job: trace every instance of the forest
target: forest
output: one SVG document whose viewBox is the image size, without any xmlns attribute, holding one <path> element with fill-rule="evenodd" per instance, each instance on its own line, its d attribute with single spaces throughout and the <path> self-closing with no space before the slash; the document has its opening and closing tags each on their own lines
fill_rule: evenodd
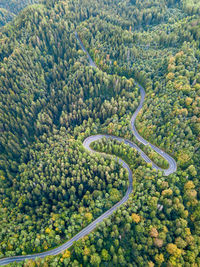
<svg viewBox="0 0 200 267">
<path fill-rule="evenodd" d="M 1 27 L 13 20 L 17 14 L 27 6 L 31 4 L 39 2 L 36 0 L 1 0 L 0 3 L 0 27 Z"/>
<path fill-rule="evenodd" d="M 72 0 L 10 1 L 0 2 L 0 183 L 0 260 L 6 257 L 43 252 L 58 246 L 70 239 L 86 226 L 123 198 L 128 186 L 128 172 L 114 159 L 119 156 L 130 166 L 133 176 L 133 191 L 128 200 L 109 217 L 99 224 L 96 229 L 59 255 L 12 263 L 8 266 L 143 266 L 196 267 L 200 266 L 200 181 L 200 15 L 200 4 L 198 0 L 91 0 Z M 102 139 L 91 144 L 93 149 L 113 156 L 104 157 L 96 153 L 91 154 L 83 146 L 84 139 L 92 135 L 105 134 L 117 136 L 128 139 L 136 143 L 154 163 L 165 170 L 169 167 L 168 162 L 149 146 L 142 145 L 135 137 L 130 129 L 130 120 L 140 101 L 140 91 L 135 81 L 142 85 L 146 90 L 145 102 L 136 120 L 136 129 L 141 136 L 173 157 L 177 164 L 177 171 L 166 177 L 162 171 L 157 171 L 144 161 L 137 151 L 118 141 Z M 98 68 L 92 68 L 75 35 L 76 31 Z"/>
</svg>

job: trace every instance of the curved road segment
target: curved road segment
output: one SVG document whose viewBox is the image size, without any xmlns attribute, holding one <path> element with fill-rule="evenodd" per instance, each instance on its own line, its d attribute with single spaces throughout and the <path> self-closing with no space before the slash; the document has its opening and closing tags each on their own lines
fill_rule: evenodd
<svg viewBox="0 0 200 267">
<path fill-rule="evenodd" d="M 46 252 L 29 255 L 22 256 L 18 256 L 5 258 L 0 260 L 0 265 L 5 265 L 14 262 L 19 262 L 24 260 L 29 259 L 43 258 L 50 255 L 56 255 L 62 252 L 72 246 L 75 241 L 77 241 L 86 235 L 87 235 L 97 227 L 97 225 L 113 213 L 119 207 L 128 200 L 129 196 L 132 191 L 132 173 L 129 167 L 123 160 L 119 158 L 115 158 L 116 162 L 117 161 L 128 171 L 129 185 L 125 195 L 122 199 L 111 208 L 82 230 L 76 235 L 71 239 L 62 245 Z M 143 87 L 136 83 L 136 85 L 140 88 L 141 98 L 140 103 L 138 107 L 134 113 L 131 119 L 131 129 L 134 135 L 138 141 L 145 145 L 150 145 L 153 150 L 154 150 L 167 160 L 169 164 L 169 168 L 165 170 L 162 169 L 152 162 L 148 156 L 134 143 L 126 139 L 110 135 L 97 135 L 88 137 L 84 140 L 83 145 L 86 149 L 92 153 L 98 153 L 90 148 L 90 144 L 95 141 L 99 140 L 103 138 L 117 140 L 126 144 L 136 149 L 144 160 L 148 163 L 151 163 L 154 169 L 163 171 L 166 176 L 176 171 L 177 167 L 174 159 L 162 150 L 151 144 L 140 136 L 137 131 L 135 125 L 135 120 L 139 112 L 142 108 L 145 96 L 145 92 Z M 96 64 L 95 64 L 87 51 L 84 46 L 76 31 L 75 35 L 83 51 L 87 54 L 89 61 L 91 67 L 97 68 Z"/>
</svg>

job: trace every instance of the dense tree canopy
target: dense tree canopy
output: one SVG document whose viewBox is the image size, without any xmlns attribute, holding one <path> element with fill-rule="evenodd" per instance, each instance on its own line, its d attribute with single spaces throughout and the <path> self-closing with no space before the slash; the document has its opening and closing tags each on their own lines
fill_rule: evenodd
<svg viewBox="0 0 200 267">
<path fill-rule="evenodd" d="M 90 135 L 104 133 L 124 137 L 133 141 L 158 165 L 166 169 L 169 164 L 148 146 L 141 145 L 134 137 L 130 129 L 130 119 L 140 100 L 139 88 L 135 85 L 134 79 L 143 85 L 147 93 L 144 105 L 136 120 L 136 126 L 141 136 L 164 150 L 176 159 L 178 166 L 177 172 L 165 178 L 161 171 L 155 172 L 150 164 L 146 164 L 135 150 L 122 143 L 104 139 L 92 144 L 93 149 L 123 158 L 129 165 L 133 173 L 133 192 L 128 201 L 111 216 L 104 221 L 92 232 L 60 255 L 37 260 L 37 266 L 167 266 L 200 266 L 200 206 L 199 199 L 200 185 L 199 181 L 200 169 L 200 40 L 200 8 L 198 0 L 144 0 L 93 0 L 92 6 L 89 0 L 45 0 L 27 7 L 16 16 L 31 1 L 0 1 L 0 26 L 13 19 L 13 21 L 1 28 L 0 35 L 0 217 L 0 257 L 11 256 L 44 251 L 58 245 L 69 239 L 121 199 L 127 190 L 128 182 L 127 172 L 111 157 L 102 157 L 98 154 L 89 154 L 82 145 L 83 140 Z M 97 65 L 97 69 L 89 66 L 87 56 L 82 50 L 75 36 L 75 29 Z M 11 266 L 35 266 L 34 261 L 25 261 Z"/>
<path fill-rule="evenodd" d="M 39 2 L 38 0 L 5 0 L 1 0 L 0 5 L 0 27 L 5 25 L 7 23 L 14 19 L 15 16 L 24 8 L 28 5 L 31 4 Z"/>
</svg>

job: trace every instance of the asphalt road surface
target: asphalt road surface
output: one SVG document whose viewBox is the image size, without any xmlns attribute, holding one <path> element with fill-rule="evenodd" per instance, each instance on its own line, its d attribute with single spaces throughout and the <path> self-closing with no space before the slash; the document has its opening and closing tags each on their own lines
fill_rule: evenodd
<svg viewBox="0 0 200 267">
<path fill-rule="evenodd" d="M 29 255 L 4 258 L 0 260 L 0 265 L 4 265 L 8 264 L 12 262 L 19 262 L 24 260 L 29 259 L 43 258 L 50 255 L 56 255 L 62 252 L 72 246 L 75 241 L 77 241 L 86 235 L 87 235 L 96 228 L 98 224 L 108 217 L 124 203 L 127 201 L 132 191 L 132 173 L 129 167 L 123 160 L 119 158 L 115 158 L 116 162 L 117 161 L 128 171 L 129 185 L 125 195 L 122 199 L 111 208 L 91 223 L 72 238 L 61 246 L 45 252 Z M 144 88 L 140 85 L 136 83 L 136 85 L 140 88 L 141 98 L 140 103 L 133 115 L 130 123 L 132 132 L 138 141 L 145 145 L 150 145 L 153 150 L 154 150 L 167 160 L 169 164 L 169 168 L 164 170 L 160 168 L 155 164 L 151 160 L 136 144 L 126 139 L 110 135 L 97 135 L 88 137 L 84 140 L 83 145 L 86 150 L 90 151 L 90 153 L 100 153 L 96 152 L 90 148 L 90 144 L 95 141 L 99 140 L 103 138 L 117 140 L 126 144 L 136 149 L 144 160 L 148 163 L 151 163 L 153 168 L 157 170 L 162 170 L 166 176 L 176 171 L 177 167 L 175 160 L 165 152 L 155 146 L 151 144 L 140 136 L 137 131 L 135 125 L 135 120 L 139 112 L 142 108 L 144 101 L 145 96 L 145 92 Z M 97 68 L 96 64 L 95 64 L 87 51 L 84 46 L 76 31 L 75 35 L 83 51 L 87 54 L 89 61 L 91 67 Z"/>
</svg>

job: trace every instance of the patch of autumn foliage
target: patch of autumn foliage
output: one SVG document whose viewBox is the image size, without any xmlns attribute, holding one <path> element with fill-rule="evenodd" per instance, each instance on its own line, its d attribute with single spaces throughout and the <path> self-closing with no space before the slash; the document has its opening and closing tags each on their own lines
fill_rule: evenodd
<svg viewBox="0 0 200 267">
<path fill-rule="evenodd" d="M 135 213 L 134 212 L 131 216 L 132 218 L 135 223 L 139 223 L 141 221 L 141 217 Z"/>
</svg>

